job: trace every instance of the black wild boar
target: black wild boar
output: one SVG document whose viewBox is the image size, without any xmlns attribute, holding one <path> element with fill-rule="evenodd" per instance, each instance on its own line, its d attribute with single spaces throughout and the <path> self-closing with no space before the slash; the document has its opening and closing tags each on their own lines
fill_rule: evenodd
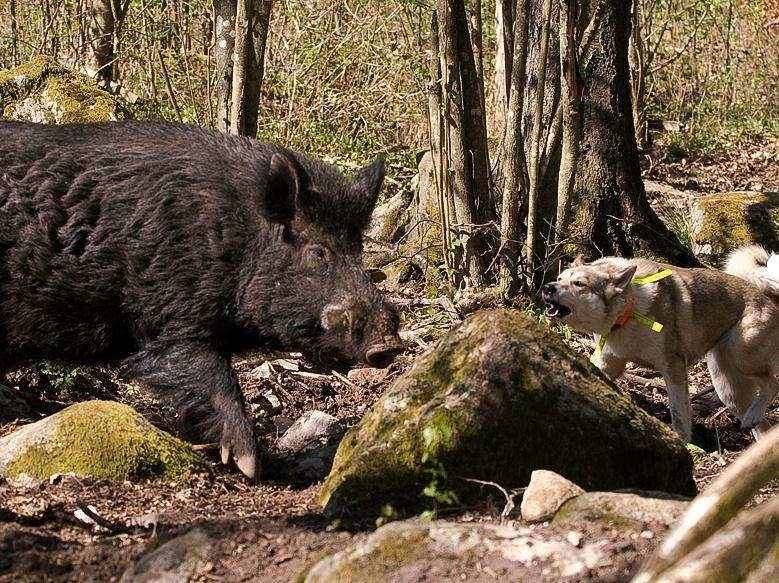
<svg viewBox="0 0 779 583">
<path fill-rule="evenodd" d="M 128 122 L 56 126 L 0 122 L 0 362 L 5 369 L 24 361 L 55 359 L 77 362 L 119 362 L 129 376 L 175 403 L 184 419 L 196 420 L 221 443 L 224 463 L 232 456 L 240 470 L 251 478 L 258 473 L 256 442 L 229 358 L 237 350 L 272 341 L 326 363 L 366 361 L 373 366 L 387 366 L 401 349 L 397 316 L 372 285 L 361 263 L 362 233 L 367 225 L 385 173 L 381 159 L 360 171 L 353 183 L 325 163 L 277 146 L 184 125 Z"/>
</svg>

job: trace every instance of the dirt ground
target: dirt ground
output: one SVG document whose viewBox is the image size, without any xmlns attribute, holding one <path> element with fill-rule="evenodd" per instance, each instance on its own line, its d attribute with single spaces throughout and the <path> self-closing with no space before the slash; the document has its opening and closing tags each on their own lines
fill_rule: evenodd
<svg viewBox="0 0 779 583">
<path fill-rule="evenodd" d="M 386 371 L 364 369 L 345 374 L 311 369 L 297 354 L 244 354 L 234 361 L 247 401 L 255 415 L 266 453 L 262 483 L 252 486 L 233 470 L 219 465 L 215 450 L 206 444 L 199 449 L 211 462 L 212 474 L 194 477 L 184 484 L 116 483 L 61 476 L 44 483 L 0 480 L 0 581 L 116 581 L 134 561 L 162 543 L 197 526 L 212 535 L 207 561 L 195 577 L 201 581 L 293 581 L 306 566 L 374 528 L 376 516 L 360 516 L 333 523 L 315 502 L 319 484 L 292 478 L 274 446 L 279 435 L 306 410 L 322 410 L 353 425 L 396 377 L 409 367 L 414 357 L 450 327 L 452 319 L 443 306 L 433 303 L 414 304 L 424 291 L 411 285 L 398 299 L 405 305 L 404 328 L 413 348 Z M 122 401 L 135 407 L 155 424 L 174 433 L 180 432 L 171 409 L 148 398 L 141 390 L 119 383 L 110 369 L 83 369 L 73 378 L 59 379 L 30 368 L 7 379 L 23 406 L 19 417 L 0 410 L 0 437 L 21 425 L 39 419 L 75 402 L 97 398 Z M 752 440 L 714 397 L 705 368 L 698 364 L 691 370 L 691 390 L 695 411 L 693 441 L 710 454 L 696 461 L 695 478 L 700 490 L 712 481 Z M 584 533 L 585 539 L 608 541 L 612 562 L 589 573 L 590 581 L 625 581 L 662 537 L 663 532 L 630 533 L 592 525 Z M 740 168 L 758 165 L 764 170 L 763 184 L 778 180 L 761 158 L 748 158 L 733 161 L 737 185 L 726 183 L 701 163 L 653 166 L 649 171 L 689 188 L 691 179 L 712 189 L 755 187 Z M 662 378 L 650 371 L 633 368 L 619 383 L 643 409 L 663 420 L 670 421 Z M 499 522 L 503 501 L 498 493 L 477 506 L 438 515 L 453 520 Z M 102 530 L 78 520 L 74 514 L 80 504 L 93 506 L 98 515 L 117 526 L 139 521 L 153 524 L 150 528 L 134 527 Z M 762 490 L 756 502 L 779 494 L 777 483 Z M 571 345 L 582 352 L 589 350 L 586 342 L 576 337 Z M 541 525 L 552 537 L 565 535 L 549 525 Z M 769 413 L 775 424 L 779 419 L 779 406 Z M 509 516 L 507 524 L 520 524 L 515 515 Z M 270 370 L 262 364 L 269 360 L 275 363 Z"/>
</svg>

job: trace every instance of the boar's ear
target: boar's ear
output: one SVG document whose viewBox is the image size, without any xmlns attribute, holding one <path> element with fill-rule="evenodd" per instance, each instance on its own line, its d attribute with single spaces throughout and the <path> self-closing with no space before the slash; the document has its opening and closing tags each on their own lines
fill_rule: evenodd
<svg viewBox="0 0 779 583">
<path fill-rule="evenodd" d="M 385 175 L 385 163 L 383 157 L 378 157 L 373 163 L 363 168 L 359 171 L 351 188 L 356 212 L 365 223 L 369 222 L 371 214 L 375 206 Z"/>
<path fill-rule="evenodd" d="M 267 191 L 262 202 L 262 210 L 265 217 L 271 221 L 285 224 L 291 222 L 294 217 L 301 186 L 301 176 L 296 166 L 285 154 L 277 152 L 272 155 L 269 166 Z"/>
<path fill-rule="evenodd" d="M 583 265 L 587 262 L 583 253 L 579 253 L 575 258 L 573 261 L 572 266 L 575 267 Z"/>
</svg>

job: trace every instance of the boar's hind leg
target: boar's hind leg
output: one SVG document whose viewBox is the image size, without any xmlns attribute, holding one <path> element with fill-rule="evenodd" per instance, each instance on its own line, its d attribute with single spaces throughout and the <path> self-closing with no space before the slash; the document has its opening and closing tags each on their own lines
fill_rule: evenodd
<svg viewBox="0 0 779 583">
<path fill-rule="evenodd" d="M 171 402 L 187 421 L 198 420 L 202 431 L 211 437 L 220 439 L 222 462 L 227 464 L 232 456 L 240 470 L 251 479 L 257 478 L 259 473 L 257 446 L 252 426 L 245 414 L 243 398 L 229 360 L 205 344 L 194 342 L 179 342 L 174 344 L 150 347 L 125 361 L 127 374 L 159 396 Z"/>
</svg>

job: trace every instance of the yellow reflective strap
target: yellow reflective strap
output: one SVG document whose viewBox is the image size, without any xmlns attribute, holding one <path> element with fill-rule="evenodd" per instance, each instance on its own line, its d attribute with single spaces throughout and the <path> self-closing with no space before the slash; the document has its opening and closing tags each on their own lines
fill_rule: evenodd
<svg viewBox="0 0 779 583">
<path fill-rule="evenodd" d="M 666 268 L 654 274 L 649 275 L 641 277 L 635 278 L 632 281 L 633 284 L 639 286 L 658 281 L 665 278 L 669 276 L 673 273 L 671 269 Z"/>
<path fill-rule="evenodd" d="M 639 312 L 634 311 L 631 317 L 635 320 L 643 325 L 647 326 L 655 332 L 661 332 L 664 326 L 660 323 L 653 320 L 649 317 Z"/>
<path fill-rule="evenodd" d="M 606 339 L 606 335 L 602 335 L 596 345 L 593 353 L 590 357 L 590 362 L 594 364 L 602 352 L 602 350 L 605 345 Z"/>
</svg>

